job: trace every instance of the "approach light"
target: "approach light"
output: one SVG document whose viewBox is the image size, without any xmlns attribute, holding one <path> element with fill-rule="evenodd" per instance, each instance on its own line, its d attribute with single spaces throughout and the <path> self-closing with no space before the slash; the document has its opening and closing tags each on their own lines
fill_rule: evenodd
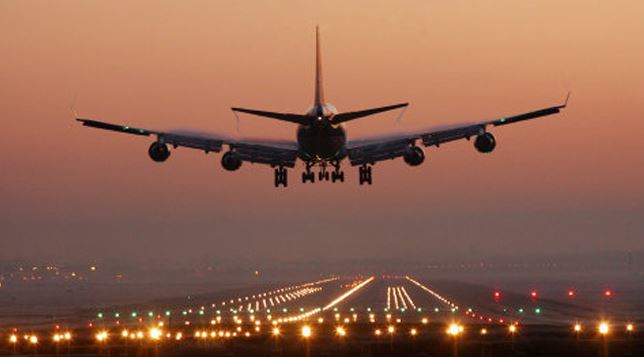
<svg viewBox="0 0 644 357">
<path fill-rule="evenodd" d="M 610 329 L 610 328 L 607 322 L 601 322 L 598 327 L 598 330 L 601 335 L 605 335 L 609 333 Z"/>
<path fill-rule="evenodd" d="M 628 323 L 626 326 L 626 331 L 629 332 L 633 332 L 634 330 L 635 329 L 633 324 L 632 323 Z"/>
<path fill-rule="evenodd" d="M 346 330 L 342 327 L 340 326 L 336 328 L 336 334 L 341 337 L 347 336 L 346 335 Z"/>
<path fill-rule="evenodd" d="M 455 323 L 451 323 L 453 324 L 450 324 L 447 330 L 447 334 L 448 334 L 452 336 L 457 336 L 464 331 L 464 330 L 463 326 L 460 325 Z"/>
<path fill-rule="evenodd" d="M 101 331 L 95 335 L 96 340 L 99 342 L 103 342 L 107 340 L 108 336 L 108 335 L 107 331 Z"/>
<path fill-rule="evenodd" d="M 279 336 L 280 334 L 280 329 L 278 327 L 274 327 L 272 330 L 273 337 L 274 336 Z"/>
<path fill-rule="evenodd" d="M 575 332 L 579 333 L 580 331 L 581 333 L 582 328 L 581 324 L 577 323 L 576 323 L 573 328 Z"/>
<path fill-rule="evenodd" d="M 35 335 L 31 335 L 29 338 L 29 342 L 32 344 L 37 344 L 38 342 L 38 337 Z"/>
<path fill-rule="evenodd" d="M 390 334 L 394 334 L 395 332 L 395 327 L 392 325 L 390 325 L 389 327 L 388 325 L 387 332 Z"/>
<path fill-rule="evenodd" d="M 306 338 L 310 338 L 312 334 L 312 331 L 310 326 L 306 325 L 304 327 L 303 325 L 301 332 L 303 337 Z"/>
<path fill-rule="evenodd" d="M 15 343 L 13 344 L 17 343 L 18 338 L 17 337 L 15 334 L 11 334 L 13 335 L 10 335 L 9 340 L 10 343 Z"/>
<path fill-rule="evenodd" d="M 418 332 L 417 331 L 415 328 L 412 328 L 410 331 L 410 333 L 412 336 L 416 336 Z"/>
<path fill-rule="evenodd" d="M 480 331 L 480 334 L 483 335 L 487 335 L 487 331 L 488 332 L 486 328 L 482 328 Z"/>
<path fill-rule="evenodd" d="M 516 333 L 517 332 L 517 328 L 516 325 L 513 324 L 508 327 L 508 331 L 512 334 Z"/>
<path fill-rule="evenodd" d="M 151 340 L 159 340 L 162 336 L 162 332 L 160 329 L 156 328 L 151 328 L 148 333 Z"/>
</svg>

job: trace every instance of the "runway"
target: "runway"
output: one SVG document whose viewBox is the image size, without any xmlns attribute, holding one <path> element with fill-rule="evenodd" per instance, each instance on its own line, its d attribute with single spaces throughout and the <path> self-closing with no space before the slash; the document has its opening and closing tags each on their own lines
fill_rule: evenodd
<svg viewBox="0 0 644 357">
<path fill-rule="evenodd" d="M 495 345 L 498 351 L 509 353 L 518 348 L 525 348 L 541 338 L 554 339 L 559 347 L 572 343 L 582 343 L 588 350 L 610 334 L 612 343 L 627 348 L 641 347 L 637 329 L 642 323 L 641 310 L 628 310 L 616 291 L 600 293 L 595 306 L 589 304 L 593 299 L 578 299 L 578 292 L 562 291 L 560 298 L 542 297 L 536 288 L 524 293 L 451 280 L 422 278 L 405 275 L 382 275 L 332 276 L 280 286 L 247 287 L 191 297 L 191 303 L 187 304 L 168 299 L 145 305 L 112 306 L 62 317 L 56 320 L 21 326 L 19 321 L 3 322 L 2 351 L 59 351 L 63 344 L 71 351 L 91 350 L 100 355 L 113 349 L 129 354 L 135 349 L 166 345 L 168 355 L 193 347 L 202 350 L 227 348 L 261 354 L 272 351 L 269 340 L 279 338 L 284 342 L 280 347 L 281 355 L 298 354 L 297 346 L 304 340 L 316 338 L 317 351 L 328 351 L 328 342 L 346 341 L 345 346 L 377 346 L 388 342 L 399 351 L 412 351 L 409 346 L 439 341 L 438 350 L 449 348 L 449 338 L 463 340 L 462 345 Z M 372 354 L 385 353 L 386 349 L 374 350 L 369 347 Z M 606 334 L 599 331 L 602 323 L 606 324 Z M 348 353 L 350 349 L 336 353 Z"/>
</svg>

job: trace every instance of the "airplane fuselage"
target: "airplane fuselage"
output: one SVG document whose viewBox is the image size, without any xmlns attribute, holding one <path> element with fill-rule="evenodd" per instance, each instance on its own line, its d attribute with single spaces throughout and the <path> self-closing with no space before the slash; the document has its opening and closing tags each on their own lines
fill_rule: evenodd
<svg viewBox="0 0 644 357">
<path fill-rule="evenodd" d="M 346 154 L 346 132 L 341 124 L 333 124 L 333 115 L 338 112 L 331 104 L 316 104 L 306 114 L 317 119 L 308 125 L 299 125 L 297 131 L 297 140 L 301 158 L 307 161 L 338 161 L 344 158 Z"/>
</svg>

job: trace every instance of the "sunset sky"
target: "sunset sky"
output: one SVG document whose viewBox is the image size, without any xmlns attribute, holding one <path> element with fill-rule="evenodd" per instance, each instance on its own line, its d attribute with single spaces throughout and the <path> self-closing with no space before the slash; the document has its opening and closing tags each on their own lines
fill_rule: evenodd
<svg viewBox="0 0 644 357">
<path fill-rule="evenodd" d="M 547 257 L 555 254 L 644 249 L 644 35 L 642 1 L 278 1 L 6 1 L 0 1 L 0 228 L 0 259 L 21 258 L 51 260 L 194 258 L 259 259 L 269 261 L 317 259 L 441 259 L 474 260 L 498 256 Z M 222 170 L 219 155 L 178 148 L 164 165 L 150 161 L 146 152 L 152 139 L 82 128 L 73 118 L 72 103 L 81 116 L 153 129 L 188 128 L 230 135 L 294 139 L 295 125 L 265 118 L 242 116 L 238 134 L 231 105 L 278 111 L 303 112 L 312 104 L 314 72 L 314 26 L 320 26 L 326 100 L 343 112 L 406 101 L 412 103 L 399 125 L 394 113 L 360 119 L 347 125 L 349 138 L 421 129 L 437 125 L 488 119 L 560 104 L 571 89 L 570 105 L 561 114 L 492 130 L 499 144 L 492 155 L 480 155 L 466 140 L 426 150 L 427 159 L 421 167 L 409 167 L 401 160 L 376 164 L 373 187 L 358 186 L 358 170 L 345 164 L 346 183 L 300 184 L 301 166 L 291 171 L 288 189 L 274 189 L 271 168 L 246 163 L 235 173 Z"/>
</svg>

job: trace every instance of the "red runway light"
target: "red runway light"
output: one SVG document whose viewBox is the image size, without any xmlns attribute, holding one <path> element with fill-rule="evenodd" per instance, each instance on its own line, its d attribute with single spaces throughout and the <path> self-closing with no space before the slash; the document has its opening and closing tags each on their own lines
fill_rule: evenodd
<svg viewBox="0 0 644 357">
<path fill-rule="evenodd" d="M 574 297 L 575 295 L 575 291 L 573 290 L 569 290 L 567 293 L 568 296 L 570 297 Z"/>
<path fill-rule="evenodd" d="M 604 293 L 605 296 L 608 297 L 612 296 L 612 291 L 610 290 L 606 290 Z"/>
<path fill-rule="evenodd" d="M 532 298 L 536 298 L 537 296 L 537 292 L 533 290 L 534 291 L 531 291 L 530 295 Z"/>
</svg>

